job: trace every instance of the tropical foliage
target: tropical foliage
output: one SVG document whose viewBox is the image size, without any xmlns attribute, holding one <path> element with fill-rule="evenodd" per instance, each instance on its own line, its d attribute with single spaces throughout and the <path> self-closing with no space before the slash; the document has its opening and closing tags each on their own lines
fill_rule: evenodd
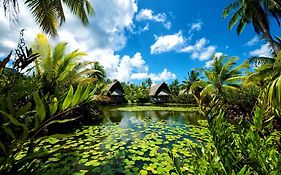
<svg viewBox="0 0 281 175">
<path fill-rule="evenodd" d="M 266 39 L 269 43 L 274 51 L 274 54 L 277 55 L 280 50 L 280 43 L 274 40 L 270 32 L 270 21 L 269 16 L 273 17 L 277 22 L 280 27 L 280 22 L 279 18 L 281 17 L 281 2 L 278 0 L 235 0 L 234 2 L 229 4 L 225 9 L 223 13 L 224 18 L 228 16 L 232 10 L 234 12 L 229 22 L 229 29 L 232 29 L 234 25 L 238 23 L 237 28 L 237 34 L 239 35 L 243 30 L 246 24 L 251 23 L 253 26 L 256 33 Z"/>
<path fill-rule="evenodd" d="M 41 83 L 42 89 L 46 92 L 48 91 L 49 93 L 54 94 L 56 90 L 60 90 L 65 87 L 69 87 L 70 84 L 75 85 L 80 83 L 85 84 L 92 83 L 97 79 L 89 77 L 91 73 L 98 71 L 93 69 L 88 69 L 85 67 L 94 63 L 90 62 L 80 62 L 81 58 L 87 54 L 76 50 L 70 53 L 66 53 L 67 43 L 63 42 L 59 43 L 53 48 L 48 41 L 45 35 L 41 34 L 38 34 L 32 48 L 34 52 L 39 54 L 39 57 L 35 60 L 36 76 Z"/>
<path fill-rule="evenodd" d="M 201 70 L 207 80 L 202 80 L 194 82 L 191 86 L 190 90 L 194 95 L 199 105 L 201 106 L 202 112 L 206 112 L 210 109 L 212 109 L 211 105 L 207 105 L 205 104 L 217 105 L 220 100 L 222 104 L 223 103 L 227 103 L 227 99 L 225 97 L 226 94 L 235 91 L 239 91 L 241 82 L 242 82 L 243 78 L 241 70 L 248 67 L 248 63 L 246 62 L 234 68 L 238 59 L 239 58 L 235 57 L 228 58 L 225 56 L 216 57 L 214 54 L 212 57 L 212 65 L 208 68 Z M 211 101 L 214 103 L 212 104 Z"/>
<path fill-rule="evenodd" d="M 87 103 L 93 100 L 92 88 L 91 84 L 86 84 L 82 81 L 74 83 L 67 83 L 68 87 L 62 88 L 58 95 L 46 90 L 44 86 L 37 85 L 42 82 L 42 77 L 46 78 L 54 78 L 44 82 L 47 87 L 52 87 L 52 81 L 63 84 L 58 80 L 61 74 L 57 73 L 62 66 L 53 60 L 62 60 L 64 53 L 64 49 L 63 44 L 59 44 L 55 49 L 54 55 L 49 52 L 43 52 L 51 50 L 50 44 L 42 42 L 34 48 L 36 54 L 31 53 L 33 49 L 22 49 L 22 44 L 16 51 L 16 56 L 13 69 L 5 68 L 11 59 L 12 53 L 1 62 L 0 73 L 1 90 L 0 101 L 0 137 L 1 135 L 0 144 L 0 173 L 4 173 L 18 174 L 18 170 L 28 161 L 40 157 L 46 156 L 51 153 L 43 149 L 38 152 L 34 152 L 34 142 L 41 137 L 46 135 L 50 126 L 56 124 L 60 124 L 77 120 L 83 115 L 72 115 L 70 114 L 80 108 L 82 103 Z M 37 74 L 33 76 L 24 74 L 26 69 L 36 58 Z M 24 150 L 28 152 L 19 158 L 18 155 Z M 47 61 L 43 59 L 47 57 L 49 66 L 45 66 Z M 42 37 L 44 42 L 44 36 L 39 34 L 38 38 Z M 72 55 L 80 55 L 73 51 Z M 71 54 L 65 58 L 72 58 Z M 57 70 L 55 65 L 59 65 Z M 74 74 L 71 70 L 69 73 Z M 50 67 L 54 69 L 49 69 Z"/>
<path fill-rule="evenodd" d="M 54 1 L 48 0 L 44 1 L 36 0 L 24 0 L 23 2 L 28 8 L 31 12 L 36 22 L 44 32 L 53 36 L 57 35 L 58 27 L 64 23 L 66 19 L 65 14 L 66 7 L 75 15 L 80 18 L 83 24 L 89 24 L 89 16 L 94 16 L 94 10 L 89 0 L 60 0 Z M 19 12 L 19 4 L 18 0 L 2 0 L 1 3 L 6 17 L 12 22 L 17 22 L 17 15 Z"/>
<path fill-rule="evenodd" d="M 138 106 L 108 107 L 115 116 L 104 114 L 104 125 L 95 125 L 102 116 L 98 108 L 97 101 L 104 101 L 107 84 L 113 81 L 107 78 L 103 67 L 97 62 L 80 62 L 86 54 L 77 50 L 67 53 L 67 43 L 60 42 L 53 46 L 48 42 L 46 35 L 39 34 L 30 48 L 26 46 L 21 31 L 21 42 L 13 55 L 13 51 L 0 62 L 0 174 L 139 174 L 143 175 L 150 174 L 212 174 L 239 175 L 262 174 L 276 175 L 281 174 L 281 65 L 280 38 L 273 39 L 270 32 L 269 17 L 274 17 L 279 25 L 281 3 L 276 0 L 236 0 L 224 9 L 224 18 L 233 12 L 229 25 L 230 30 L 237 23 L 237 33 L 240 34 L 246 24 L 252 23 L 255 31 L 268 41 L 273 50 L 273 58 L 254 57 L 237 66 L 238 58 L 212 55 L 211 66 L 191 70 L 181 85 L 177 79 L 168 85 L 173 96 L 170 102 L 189 104 L 197 103 L 198 107 L 175 106 L 178 105 L 154 106 L 143 104 L 149 102 L 149 90 L 154 82 L 150 78 L 137 85 L 132 83 L 122 83 L 128 103 L 142 103 Z M 93 14 L 93 9 L 88 0 L 76 1 L 45 1 L 25 0 L 24 2 L 30 9 L 40 27 L 51 36 L 57 35 L 57 27 L 65 21 L 64 4 L 87 25 L 89 21 L 88 16 Z M 4 0 L 3 7 L 8 16 L 18 12 L 18 0 Z M 118 114 L 130 114 L 125 116 L 118 122 Z M 168 117 L 165 121 L 158 117 L 161 113 Z M 170 115 L 180 112 L 175 121 Z M 151 111 L 155 111 L 155 116 L 147 116 Z M 255 63 L 253 69 L 249 69 L 250 63 Z M 189 124 L 184 122 L 189 117 Z M 11 60 L 15 60 L 11 66 Z"/>
</svg>

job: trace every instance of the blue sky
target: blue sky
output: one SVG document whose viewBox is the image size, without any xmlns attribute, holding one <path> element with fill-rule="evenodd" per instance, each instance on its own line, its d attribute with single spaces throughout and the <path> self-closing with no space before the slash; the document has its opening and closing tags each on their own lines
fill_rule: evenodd
<svg viewBox="0 0 281 175">
<path fill-rule="evenodd" d="M 102 1 L 96 0 L 92 0 L 97 15 L 91 21 L 90 26 L 86 27 L 82 26 L 78 19 L 74 17 L 67 11 L 67 21 L 60 29 L 58 38 L 50 38 L 50 42 L 64 41 L 68 42 L 70 49 L 78 49 L 88 52 L 88 56 L 84 60 L 99 61 L 105 68 L 108 76 L 113 79 L 138 83 L 148 78 L 152 78 L 155 83 L 163 81 L 170 82 L 176 78 L 182 82 L 188 71 L 194 68 L 203 67 L 210 61 L 211 54 L 225 54 L 229 56 L 237 56 L 241 58 L 241 62 L 251 56 L 269 55 L 270 52 L 266 43 L 259 40 L 251 25 L 247 26 L 241 36 L 237 36 L 234 28 L 230 32 L 228 29 L 228 19 L 223 19 L 222 14 L 224 7 L 232 1 L 214 1 L 198 0 L 194 1 L 180 0 L 173 1 L 169 0 L 106 0 Z M 34 40 L 35 34 L 41 32 L 37 27 L 35 23 L 24 20 L 26 16 L 30 15 L 24 4 L 20 4 L 21 12 L 19 16 L 20 20 L 20 27 L 17 27 L 11 31 L 10 27 L 3 17 L 0 18 L 0 29 L 2 41 L 0 41 L 0 57 L 5 55 L 9 50 L 16 46 L 18 38 L 18 32 L 21 27 L 27 29 L 25 36 L 26 40 L 30 43 Z M 272 23 L 272 30 L 275 35 L 278 28 L 273 20 Z"/>
</svg>

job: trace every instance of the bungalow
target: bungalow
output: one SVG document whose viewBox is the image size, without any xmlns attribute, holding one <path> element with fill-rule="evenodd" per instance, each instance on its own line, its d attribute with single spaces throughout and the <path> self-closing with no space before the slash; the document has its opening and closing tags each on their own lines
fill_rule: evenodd
<svg viewBox="0 0 281 175">
<path fill-rule="evenodd" d="M 164 103 L 169 101 L 171 94 L 169 88 L 167 84 L 163 82 L 164 83 L 152 86 L 149 92 L 150 100 L 155 103 Z"/>
<path fill-rule="evenodd" d="M 115 82 L 108 85 L 108 89 L 107 96 L 111 99 L 109 100 L 113 103 L 121 103 L 126 102 L 124 90 L 120 82 L 119 81 L 115 81 Z"/>
</svg>

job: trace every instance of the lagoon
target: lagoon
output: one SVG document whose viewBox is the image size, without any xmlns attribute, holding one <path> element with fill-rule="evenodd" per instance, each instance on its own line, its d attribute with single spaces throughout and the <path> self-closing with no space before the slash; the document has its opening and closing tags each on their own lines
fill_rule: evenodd
<svg viewBox="0 0 281 175">
<path fill-rule="evenodd" d="M 50 138 L 38 143 L 37 150 L 44 149 L 51 151 L 57 148 L 58 150 L 46 160 L 40 160 L 34 166 L 33 170 L 35 174 L 176 174 L 176 169 L 173 161 L 168 154 L 171 153 L 181 161 L 182 171 L 192 172 L 192 168 L 190 162 L 196 159 L 196 155 L 193 149 L 199 149 L 204 145 L 210 143 L 209 131 L 206 127 L 207 123 L 197 112 L 161 111 L 137 111 L 133 112 L 123 111 L 117 111 L 118 107 L 106 107 L 103 109 L 105 119 L 104 123 L 97 126 L 85 126 L 74 131 L 70 137 L 61 139 L 55 138 Z"/>
</svg>

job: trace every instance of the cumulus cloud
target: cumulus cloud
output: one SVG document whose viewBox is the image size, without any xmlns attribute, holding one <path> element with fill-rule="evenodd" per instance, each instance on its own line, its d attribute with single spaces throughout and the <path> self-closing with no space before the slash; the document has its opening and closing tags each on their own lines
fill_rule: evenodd
<svg viewBox="0 0 281 175">
<path fill-rule="evenodd" d="M 59 28 L 58 37 L 49 40 L 53 43 L 60 41 L 64 41 L 68 42 L 69 50 L 74 50 L 78 48 L 82 51 L 89 53 L 82 61 L 99 61 L 105 68 L 107 76 L 112 79 L 117 79 L 121 81 L 129 81 L 142 78 L 136 74 L 145 74 L 144 79 L 150 76 L 151 74 L 140 52 L 131 57 L 126 55 L 122 57 L 114 53 L 120 50 L 126 46 L 127 38 L 125 34 L 126 30 L 130 30 L 134 26 L 133 19 L 138 10 L 137 4 L 137 0 L 106 0 L 100 1 L 96 0 L 92 0 L 95 10 L 95 15 L 91 20 L 90 25 L 87 27 L 83 26 L 78 18 L 72 15 L 69 10 L 65 9 L 66 17 L 66 22 Z M 14 28 L 10 28 L 8 21 L 4 18 L 4 14 L 0 10 L 0 30 L 1 34 L 0 47 L 0 57 L 5 56 L 10 50 L 15 48 L 19 39 L 19 33 L 22 28 L 26 29 L 24 37 L 28 44 L 34 41 L 36 34 L 42 32 L 34 21 L 29 11 L 21 1 L 19 1 L 21 10 L 19 16 L 20 23 Z M 163 70 L 163 71 L 167 76 L 174 77 L 171 72 Z M 148 30 L 149 26 L 148 23 L 142 30 Z M 161 80 L 162 73 L 160 73 L 158 79 Z M 154 76 L 157 77 L 158 73 Z"/>
<path fill-rule="evenodd" d="M 245 46 L 253 46 L 259 43 L 260 40 L 258 36 L 256 36 L 254 37 L 245 44 Z"/>
<path fill-rule="evenodd" d="M 197 40 L 195 44 L 190 43 L 193 37 L 193 32 L 196 31 L 200 31 L 204 22 L 199 21 L 192 23 L 188 33 L 189 33 L 189 37 L 187 38 L 184 37 L 181 31 L 177 33 L 170 35 L 166 35 L 158 37 L 157 36 L 155 37 L 156 41 L 155 42 L 150 48 L 151 54 L 159 54 L 174 51 L 180 53 L 189 53 L 192 59 L 198 59 L 201 61 L 208 60 L 211 56 L 211 55 L 215 53 L 217 48 L 213 45 L 209 45 L 209 41 L 205 38 L 200 38 L 202 39 Z"/>
<path fill-rule="evenodd" d="M 199 59 L 201 61 L 208 60 L 211 56 L 211 55 L 215 53 L 216 49 L 216 47 L 211 45 L 209 46 L 205 46 L 207 45 L 209 41 L 205 38 L 201 38 L 200 40 L 196 41 L 197 42 L 193 45 L 188 45 L 181 49 L 179 52 L 184 53 L 190 53 L 192 58 L 195 59 Z"/>
<path fill-rule="evenodd" d="M 156 42 L 150 47 L 151 51 L 151 54 L 159 54 L 165 52 L 176 51 L 180 48 L 185 44 L 186 40 L 183 36 L 181 31 L 180 31 L 177 33 L 172 35 L 168 35 L 157 37 L 156 38 Z"/>
<path fill-rule="evenodd" d="M 266 57 L 271 57 L 272 55 L 271 48 L 270 50 L 270 46 L 267 42 L 267 44 L 261 45 L 261 46 L 260 48 L 249 52 L 250 57 L 251 56 Z"/>
<path fill-rule="evenodd" d="M 153 13 L 155 12 L 150 9 L 141 9 L 139 13 L 136 16 L 136 20 L 139 21 L 152 21 L 162 23 L 163 25 L 166 29 L 170 29 L 171 27 L 171 22 L 167 20 L 167 15 L 164 13 L 155 14 Z"/>
<path fill-rule="evenodd" d="M 131 57 L 127 55 L 121 57 L 118 55 L 114 55 L 114 52 L 113 52 L 109 50 L 100 50 L 99 52 L 95 51 L 95 61 L 99 61 L 105 68 L 108 77 L 112 79 L 117 79 L 120 81 L 124 82 L 128 82 L 134 80 L 146 80 L 144 79 L 150 78 L 155 82 L 165 81 L 176 78 L 176 75 L 166 69 L 165 69 L 160 73 L 156 74 L 152 73 L 149 73 L 149 68 L 141 54 L 141 53 L 137 52 L 134 56 Z"/>
</svg>

